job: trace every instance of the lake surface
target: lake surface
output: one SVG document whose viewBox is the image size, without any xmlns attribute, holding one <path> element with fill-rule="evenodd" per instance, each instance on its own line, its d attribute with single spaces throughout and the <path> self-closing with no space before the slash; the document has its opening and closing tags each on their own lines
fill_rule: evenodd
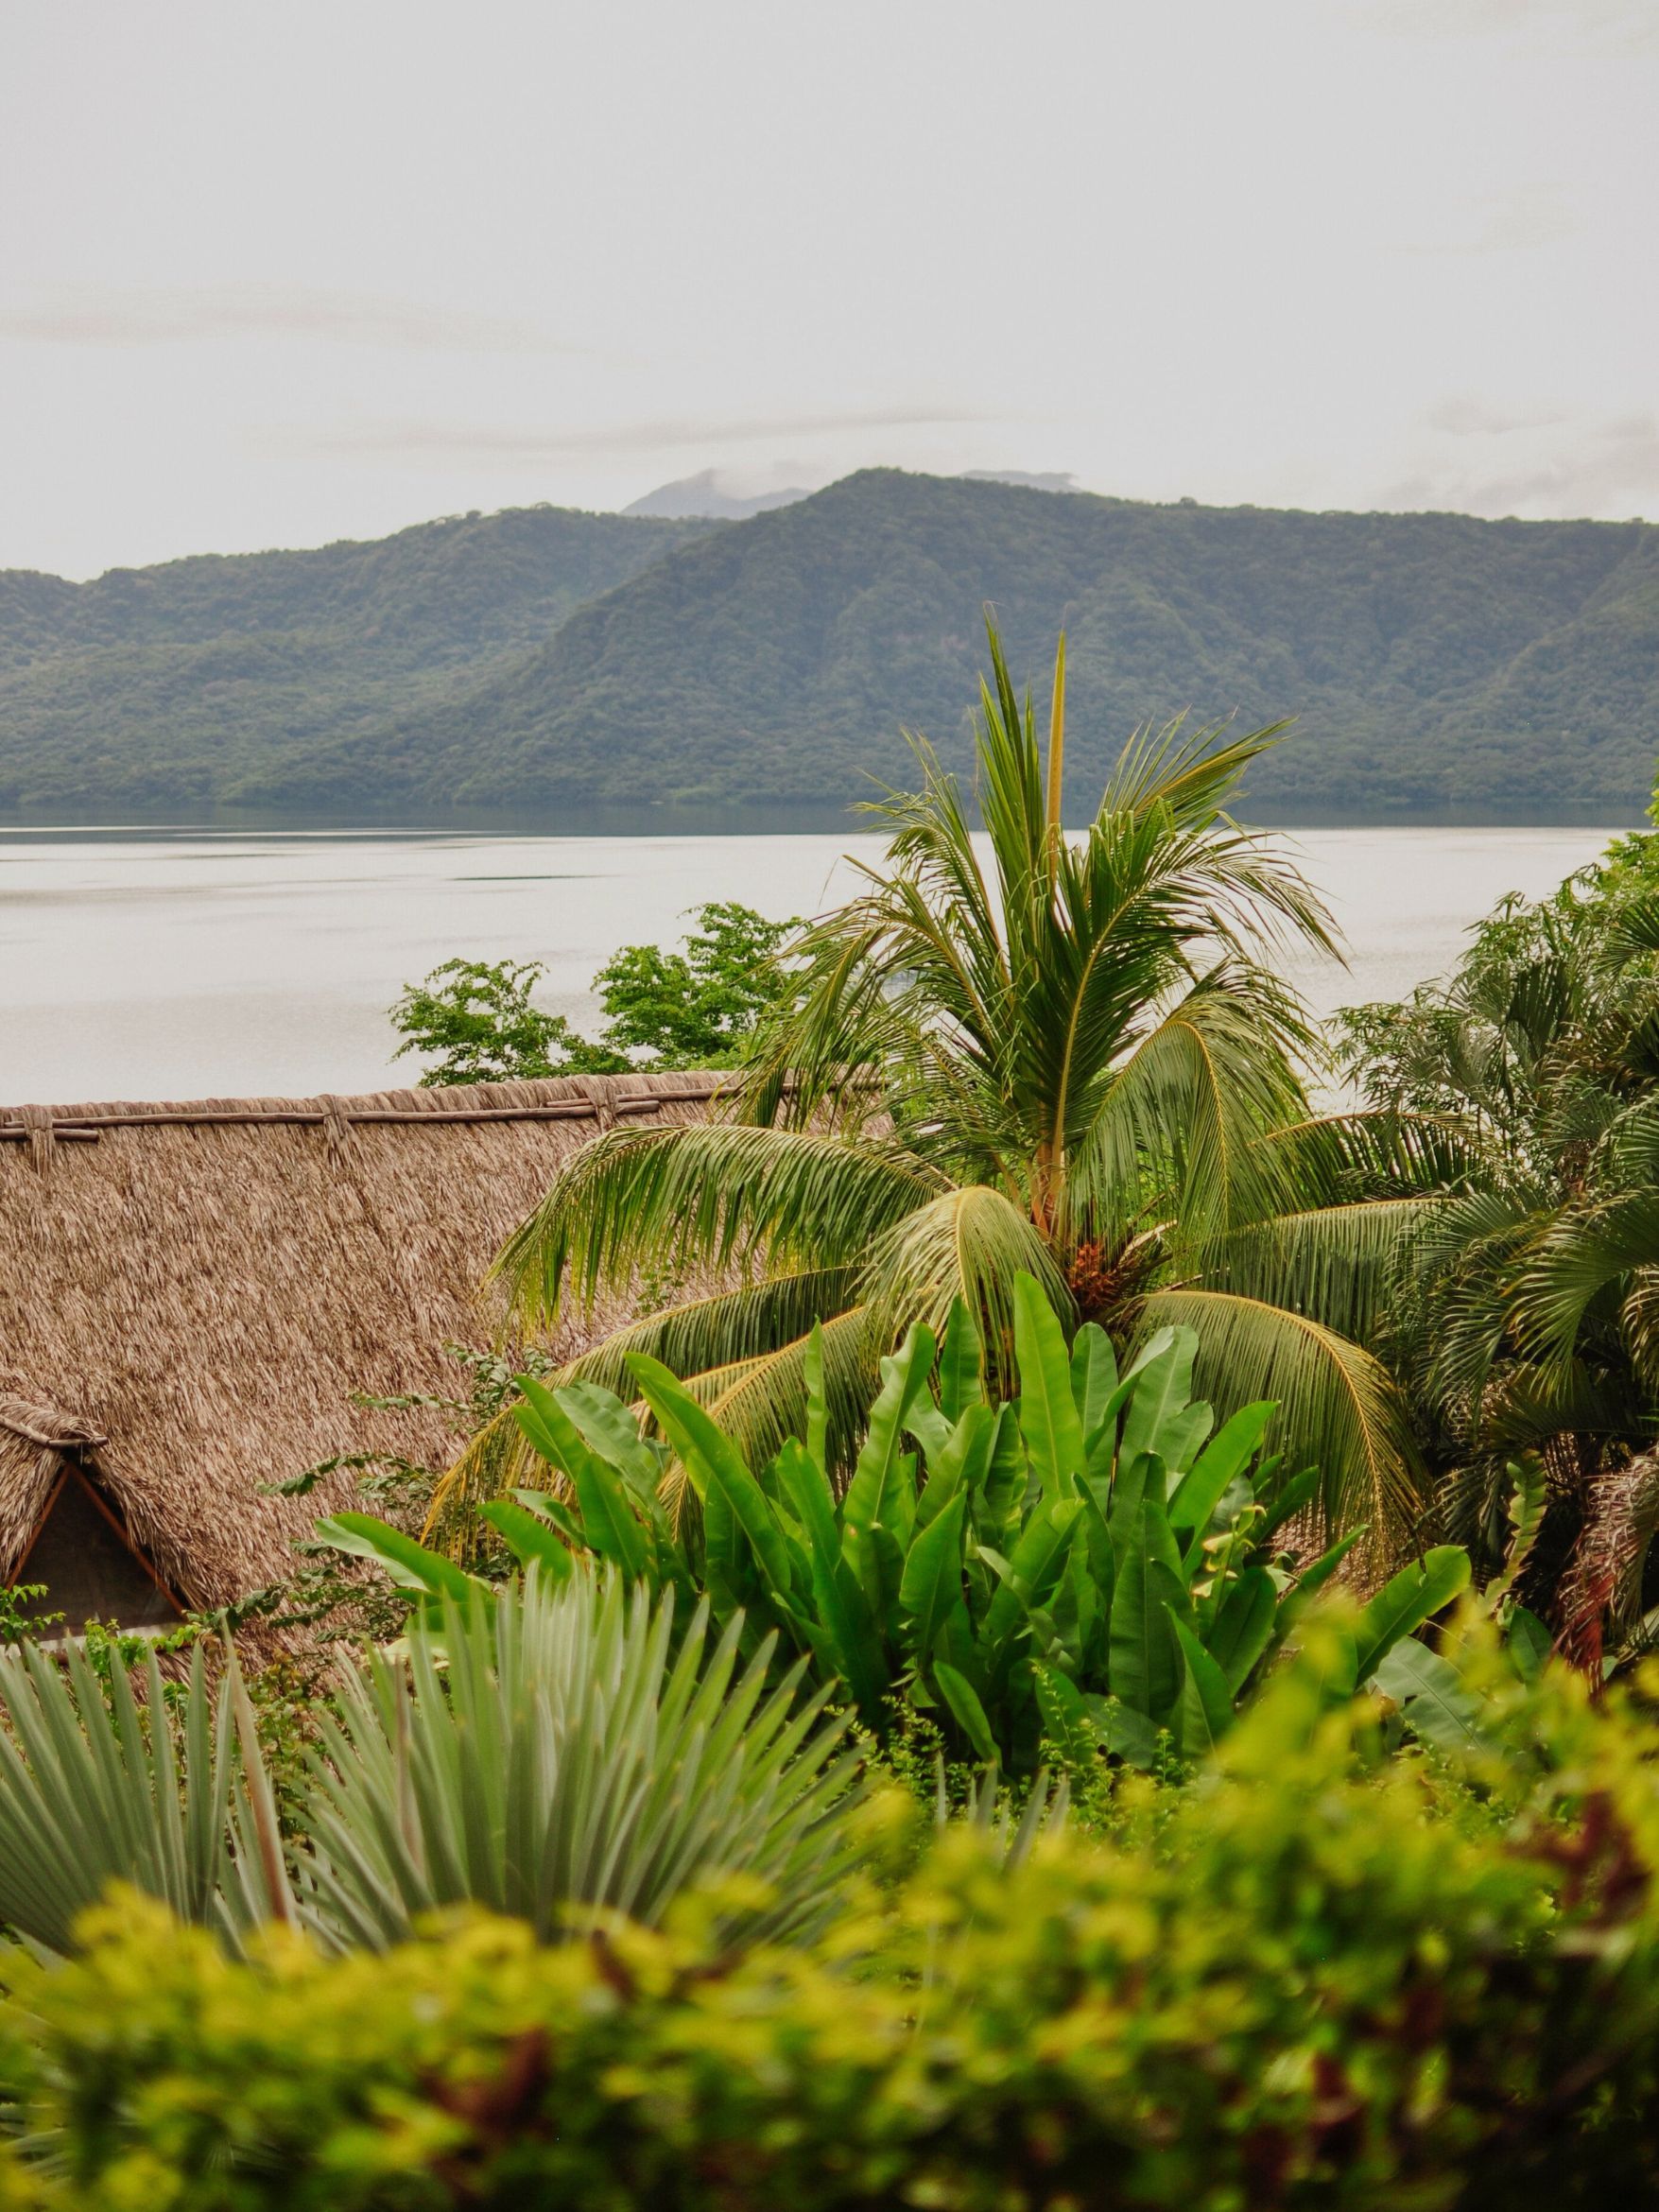
<svg viewBox="0 0 1659 2212">
<path fill-rule="evenodd" d="M 0 1104 L 350 1092 L 414 1081 L 418 1063 L 394 1060 L 386 1011 L 401 988 L 448 958 L 540 959 L 548 969 L 542 1000 L 581 1023 L 596 1013 L 585 985 L 619 944 L 679 940 L 687 909 L 714 898 L 737 899 L 777 917 L 816 912 L 846 892 L 852 877 L 841 855 L 878 845 L 856 835 L 487 836 L 414 832 L 77 831 L 0 830 Z M 1349 965 L 1300 962 L 1294 977 L 1317 1009 L 1400 994 L 1455 960 L 1464 931 L 1509 890 L 1538 896 L 1605 847 L 1611 828 L 1413 828 L 1305 829 L 1289 838 L 1348 938 Z"/>
</svg>

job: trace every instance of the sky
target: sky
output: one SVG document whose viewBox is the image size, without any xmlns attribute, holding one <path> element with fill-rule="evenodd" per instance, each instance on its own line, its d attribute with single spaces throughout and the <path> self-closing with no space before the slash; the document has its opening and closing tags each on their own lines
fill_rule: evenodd
<svg viewBox="0 0 1659 2212">
<path fill-rule="evenodd" d="M 441 514 L 539 503 L 617 509 L 661 482 L 714 467 L 734 490 L 821 484 L 862 465 L 1071 472 L 1083 489 L 1147 499 L 1552 516 L 1659 516 L 1659 0 L 292 0 L 261 9 L 211 0 L 0 0 L 0 563 L 80 577 L 186 555 L 372 537 Z"/>
</svg>

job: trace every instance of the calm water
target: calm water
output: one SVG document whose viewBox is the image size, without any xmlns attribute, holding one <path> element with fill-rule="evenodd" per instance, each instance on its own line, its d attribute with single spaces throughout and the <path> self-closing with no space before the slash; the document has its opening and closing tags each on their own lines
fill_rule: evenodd
<svg viewBox="0 0 1659 2212">
<path fill-rule="evenodd" d="M 843 853 L 875 846 L 843 832 L 834 835 L 528 837 L 366 832 L 0 832 L 0 1103 L 360 1091 L 415 1079 L 414 1062 L 393 1063 L 386 1010 L 401 987 L 449 957 L 537 959 L 546 964 L 545 1002 L 580 1021 L 594 1014 L 586 981 L 620 943 L 678 940 L 686 909 L 712 898 L 735 898 L 778 917 L 819 910 L 848 888 Z M 1317 1009 L 1403 993 L 1454 959 L 1463 931 L 1508 890 L 1539 895 L 1601 850 L 1612 832 L 1588 828 L 1391 828 L 1300 831 L 1293 841 L 1347 935 L 1350 967 L 1305 965 L 1296 977 Z"/>
</svg>

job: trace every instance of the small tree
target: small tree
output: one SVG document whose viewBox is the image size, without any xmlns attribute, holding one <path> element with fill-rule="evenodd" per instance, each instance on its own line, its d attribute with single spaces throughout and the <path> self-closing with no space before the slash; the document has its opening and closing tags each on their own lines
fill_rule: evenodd
<svg viewBox="0 0 1659 2212">
<path fill-rule="evenodd" d="M 412 1052 L 440 1057 L 420 1078 L 422 1087 L 540 1079 L 571 1072 L 617 1072 L 630 1064 L 618 1052 L 582 1040 L 563 1016 L 535 1008 L 530 994 L 545 971 L 540 962 L 477 962 L 455 959 L 442 963 L 419 985 L 406 985 L 389 1018 L 405 1038 L 393 1057 Z"/>
</svg>

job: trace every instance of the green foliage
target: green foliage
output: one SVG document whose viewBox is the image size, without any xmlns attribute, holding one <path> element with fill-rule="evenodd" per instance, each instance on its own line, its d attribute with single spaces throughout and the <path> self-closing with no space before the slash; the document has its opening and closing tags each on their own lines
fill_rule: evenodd
<svg viewBox="0 0 1659 2212">
<path fill-rule="evenodd" d="M 74 1643 L 60 1665 L 30 1645 L 0 1661 L 0 1919 L 41 1951 L 66 1953 L 78 1917 L 115 1880 L 138 1888 L 234 1947 L 263 1920 L 302 1924 L 324 1947 L 386 1946 L 438 1907 L 475 1903 L 523 1915 L 548 1941 L 616 1910 L 653 1924 L 683 1890 L 718 1875 L 751 1876 L 752 1906 L 726 1916 L 728 1937 L 749 1941 L 805 1926 L 832 1910 L 851 1845 L 852 1762 L 835 1756 L 842 1724 L 821 1720 L 823 1696 L 798 1698 L 802 1668 L 772 1670 L 770 1636 L 745 1657 L 741 1617 L 710 1638 L 708 1609 L 650 1602 L 613 1575 L 574 1575 L 563 1553 L 562 1579 L 541 1566 L 509 1588 L 475 1581 L 442 1561 L 444 1596 L 411 1615 L 402 1642 L 343 1668 L 329 1696 L 278 1666 L 247 1688 L 231 1655 L 216 1694 L 199 1642 L 185 1685 L 172 1698 L 151 1651 L 136 1699 L 125 1666 L 99 1668 Z M 378 1523 L 395 1559 L 420 1549 Z"/>
<path fill-rule="evenodd" d="M 762 1020 L 775 1013 L 789 993 L 788 979 L 777 955 L 800 924 L 771 921 L 736 902 L 708 902 L 698 910 L 699 927 L 687 935 L 683 953 L 665 953 L 658 945 L 625 946 L 597 974 L 593 984 L 607 1017 L 603 1045 L 620 1054 L 646 1053 L 652 1067 L 718 1068 L 740 1060 Z"/>
<path fill-rule="evenodd" d="M 1397 1114 L 1315 1115 L 1300 1073 L 1316 1042 L 1272 969 L 1287 942 L 1329 942 L 1320 902 L 1279 848 L 1239 827 L 1227 808 L 1276 733 L 1144 732 L 1124 750 L 1084 838 L 1063 836 L 1056 809 L 1065 732 L 1064 656 L 1058 659 L 1046 752 L 1030 698 L 1019 699 L 994 629 L 976 737 L 982 844 L 956 781 L 918 740 L 919 791 L 892 793 L 873 809 L 889 836 L 885 858 L 859 862 L 860 892 L 797 940 L 793 992 L 759 1036 L 731 1118 L 611 1131 L 572 1156 L 498 1260 L 527 1336 L 653 1270 L 725 1273 L 729 1290 L 667 1308 L 590 1349 L 564 1375 L 620 1386 L 631 1352 L 658 1357 L 698 1387 L 758 1465 L 799 1423 L 809 1327 L 823 1318 L 831 1454 L 847 1466 L 880 1360 L 918 1321 L 939 1334 L 958 1295 L 968 1303 L 998 1370 L 1010 1360 L 1014 1274 L 1037 1276 L 1057 1314 L 1130 1333 L 1171 1324 L 1199 1330 L 1205 1390 L 1229 1410 L 1268 1396 L 1280 1403 L 1286 1449 L 1321 1468 L 1326 1517 L 1371 1520 L 1391 1543 L 1415 1517 L 1415 1454 L 1404 1406 L 1366 1342 L 1391 1264 L 1445 1170 L 1447 1133 Z M 456 1478 L 458 1489 L 500 1489 L 500 1434 L 486 1440 Z"/>
<path fill-rule="evenodd" d="M 430 522 L 377 542 L 222 558 L 203 557 L 77 583 L 24 571 L 0 572 L 0 806 L 139 806 L 259 800 L 255 786 L 281 764 L 305 763 L 312 802 L 380 810 L 397 799 L 365 752 L 354 764 L 349 750 L 400 716 L 439 706 L 540 645 L 575 609 L 711 527 L 704 522 L 647 521 L 543 507 Z M 331 760 L 334 739 L 347 738 L 345 761 Z"/>
<path fill-rule="evenodd" d="M 446 961 L 417 986 L 406 986 L 389 1017 L 406 1041 L 395 1051 L 439 1057 L 421 1076 L 422 1087 L 542 1079 L 562 1074 L 625 1072 L 642 1052 L 652 1068 L 715 1068 L 743 1058 L 762 1019 L 776 1012 L 792 989 L 778 952 L 798 924 L 771 922 L 740 903 L 710 902 L 697 910 L 700 926 L 689 934 L 683 953 L 665 953 L 656 945 L 627 946 L 616 953 L 593 980 L 608 1020 L 599 1042 L 584 1041 L 563 1016 L 537 1009 L 531 995 L 544 970 L 540 963 Z"/>
<path fill-rule="evenodd" d="M 14 1998 L 0 2011 L 0 2071 L 24 2132 L 6 2158 L 7 2203 L 55 2212 L 95 2203 L 120 2212 L 495 2212 L 550 2203 L 607 2212 L 885 2212 L 903 2204 L 969 2212 L 1505 2212 L 1519 2203 L 1639 2205 L 1659 2192 L 1659 1783 L 1645 1718 L 1596 1710 L 1566 1670 L 1504 1692 L 1508 1763 L 1483 1754 L 1388 1759 L 1367 1705 L 1330 1707 L 1321 1685 L 1330 1664 L 1314 1640 L 1234 1730 L 1202 1790 L 1128 1784 L 1110 1844 L 1050 1833 L 1016 1863 L 980 1829 L 951 1830 L 890 1887 L 850 1889 L 846 1912 L 807 1944 L 726 1949 L 718 1895 L 685 1898 L 656 1930 L 613 1923 L 586 1944 L 545 1948 L 521 1920 L 441 1919 L 389 1952 L 333 1958 L 277 1935 L 239 1963 L 152 1906 L 122 1897 L 88 1919 L 83 1956 L 47 1976 L 13 1971 Z"/>
<path fill-rule="evenodd" d="M 1434 1115 L 1460 1130 L 1463 1155 L 1456 1184 L 1414 1241 L 1383 1322 L 1383 1344 L 1414 1396 L 1432 1457 L 1449 1472 L 1439 1500 L 1443 1526 L 1496 1556 L 1512 1466 L 1527 1452 L 1544 1455 L 1552 1476 L 1548 1527 L 1522 1578 L 1533 1601 L 1552 1613 L 1585 1665 L 1597 1666 L 1604 1634 L 1616 1649 L 1633 1636 L 1658 1593 L 1646 1565 L 1657 1512 L 1650 1443 L 1659 1398 L 1659 876 L 1648 838 L 1633 838 L 1538 903 L 1508 899 L 1480 925 L 1452 976 L 1397 1004 L 1352 1009 L 1343 1016 L 1347 1069 L 1378 1106 Z"/>
<path fill-rule="evenodd" d="M 59 1661 L 28 1644 L 0 1657 L 0 1919 L 32 1944 L 60 1953 L 69 1949 L 77 1918 L 114 1881 L 129 1883 L 234 1944 L 259 1920 L 293 1911 L 278 1837 L 276 1810 L 258 1752 L 254 1719 L 233 1657 L 216 1696 L 208 1683 L 203 1645 L 194 1647 L 184 1694 L 170 1702 L 153 1650 L 145 1662 L 141 1705 L 123 1664 L 98 1666 L 73 1641 Z"/>
<path fill-rule="evenodd" d="M 1147 504 L 867 470 L 797 505 L 731 527 L 535 510 L 435 523 L 374 544 L 170 564 L 78 585 L 16 572 L 0 575 L 0 804 L 259 802 L 313 807 L 536 807 L 608 802 L 631 817 L 653 801 L 855 801 L 871 773 L 896 783 L 907 770 L 899 729 L 926 729 L 952 769 L 967 766 L 978 611 L 994 602 L 1016 660 L 1034 659 L 1062 619 L 1070 625 L 1077 786 L 1103 780 L 1118 734 L 1186 703 L 1199 720 L 1300 718 L 1299 742 L 1252 774 L 1258 807 L 1579 807 L 1634 817 L 1651 786 L 1659 583 L 1650 526 L 1490 521 L 1447 514 L 1316 514 Z"/>
<path fill-rule="evenodd" d="M 323 1715 L 305 1825 L 312 1844 L 305 1892 L 306 1916 L 329 1944 L 380 1947 L 405 1940 L 427 1912 L 470 1902 L 525 1918 L 543 1941 L 594 1926 L 610 1910 L 653 1925 L 681 1892 L 716 1875 L 747 1875 L 760 1903 L 727 1917 L 727 1934 L 749 1940 L 795 1928 L 830 1909 L 851 1840 L 844 1815 L 851 1768 L 832 1757 L 840 1729 L 819 1721 L 823 1699 L 796 1700 L 801 1669 L 771 1678 L 769 1637 L 740 1664 L 745 1624 L 734 1619 L 711 1645 L 706 1606 L 683 1621 L 675 1653 L 673 1594 L 652 1607 L 615 1576 L 571 1575 L 567 1554 L 562 1580 L 533 1566 L 522 1587 L 497 1590 L 454 1576 L 430 1622 L 411 1621 L 406 1655 L 376 1652 L 344 1679 L 334 1709 Z"/>
<path fill-rule="evenodd" d="M 412 1052 L 438 1059 L 421 1076 L 422 1087 L 541 1079 L 573 1072 L 613 1072 L 630 1064 L 622 1056 L 582 1041 L 564 1016 L 538 1010 L 530 994 L 544 971 L 539 962 L 487 963 L 455 959 L 440 964 L 421 985 L 407 985 L 390 1013 L 391 1025 L 405 1038 L 393 1057 Z"/>
<path fill-rule="evenodd" d="M 630 1356 L 634 1381 L 697 1502 L 695 1516 L 675 1512 L 663 1495 L 664 1451 L 642 1440 L 625 1405 L 591 1384 L 550 1389 L 527 1377 L 516 1419 L 559 1493 L 527 1489 L 481 1510 L 525 1564 L 569 1576 L 570 1547 L 657 1589 L 704 1588 L 716 1620 L 755 1651 L 769 1635 L 826 1694 L 838 1694 L 878 1739 L 890 1733 L 900 1699 L 932 1724 L 943 1754 L 1029 1774 L 1046 1755 L 1085 1771 L 1106 1752 L 1149 1770 L 1170 1751 L 1190 1762 L 1207 1757 L 1357 1531 L 1300 1570 L 1287 1538 L 1317 1489 L 1311 1471 L 1287 1480 L 1280 1459 L 1262 1457 L 1272 1404 L 1246 1407 L 1212 1436 L 1213 1410 L 1190 1396 L 1197 1339 L 1177 1328 L 1154 1334 L 1120 1382 L 1105 1333 L 1086 1324 L 1070 1349 L 1038 1283 L 1021 1275 L 1012 1287 L 1020 1396 L 1001 1405 L 984 1391 L 981 1349 L 965 1303 L 952 1310 L 940 1372 L 954 1421 L 934 1391 L 935 1338 L 919 1323 L 888 1359 L 849 1485 L 838 1498 L 823 1456 L 822 1332 L 813 1338 L 805 1444 L 793 1438 L 757 1476 L 693 1394 L 655 1359 Z M 1466 1555 L 1446 1547 L 1402 1569 L 1360 1615 L 1341 1695 L 1369 1681 L 1391 1649 L 1451 1602 L 1469 1579 Z M 466 1581 L 454 1563 L 363 1515 L 320 1524 L 320 1535 L 381 1561 L 434 1607 L 450 1604 Z"/>
</svg>

